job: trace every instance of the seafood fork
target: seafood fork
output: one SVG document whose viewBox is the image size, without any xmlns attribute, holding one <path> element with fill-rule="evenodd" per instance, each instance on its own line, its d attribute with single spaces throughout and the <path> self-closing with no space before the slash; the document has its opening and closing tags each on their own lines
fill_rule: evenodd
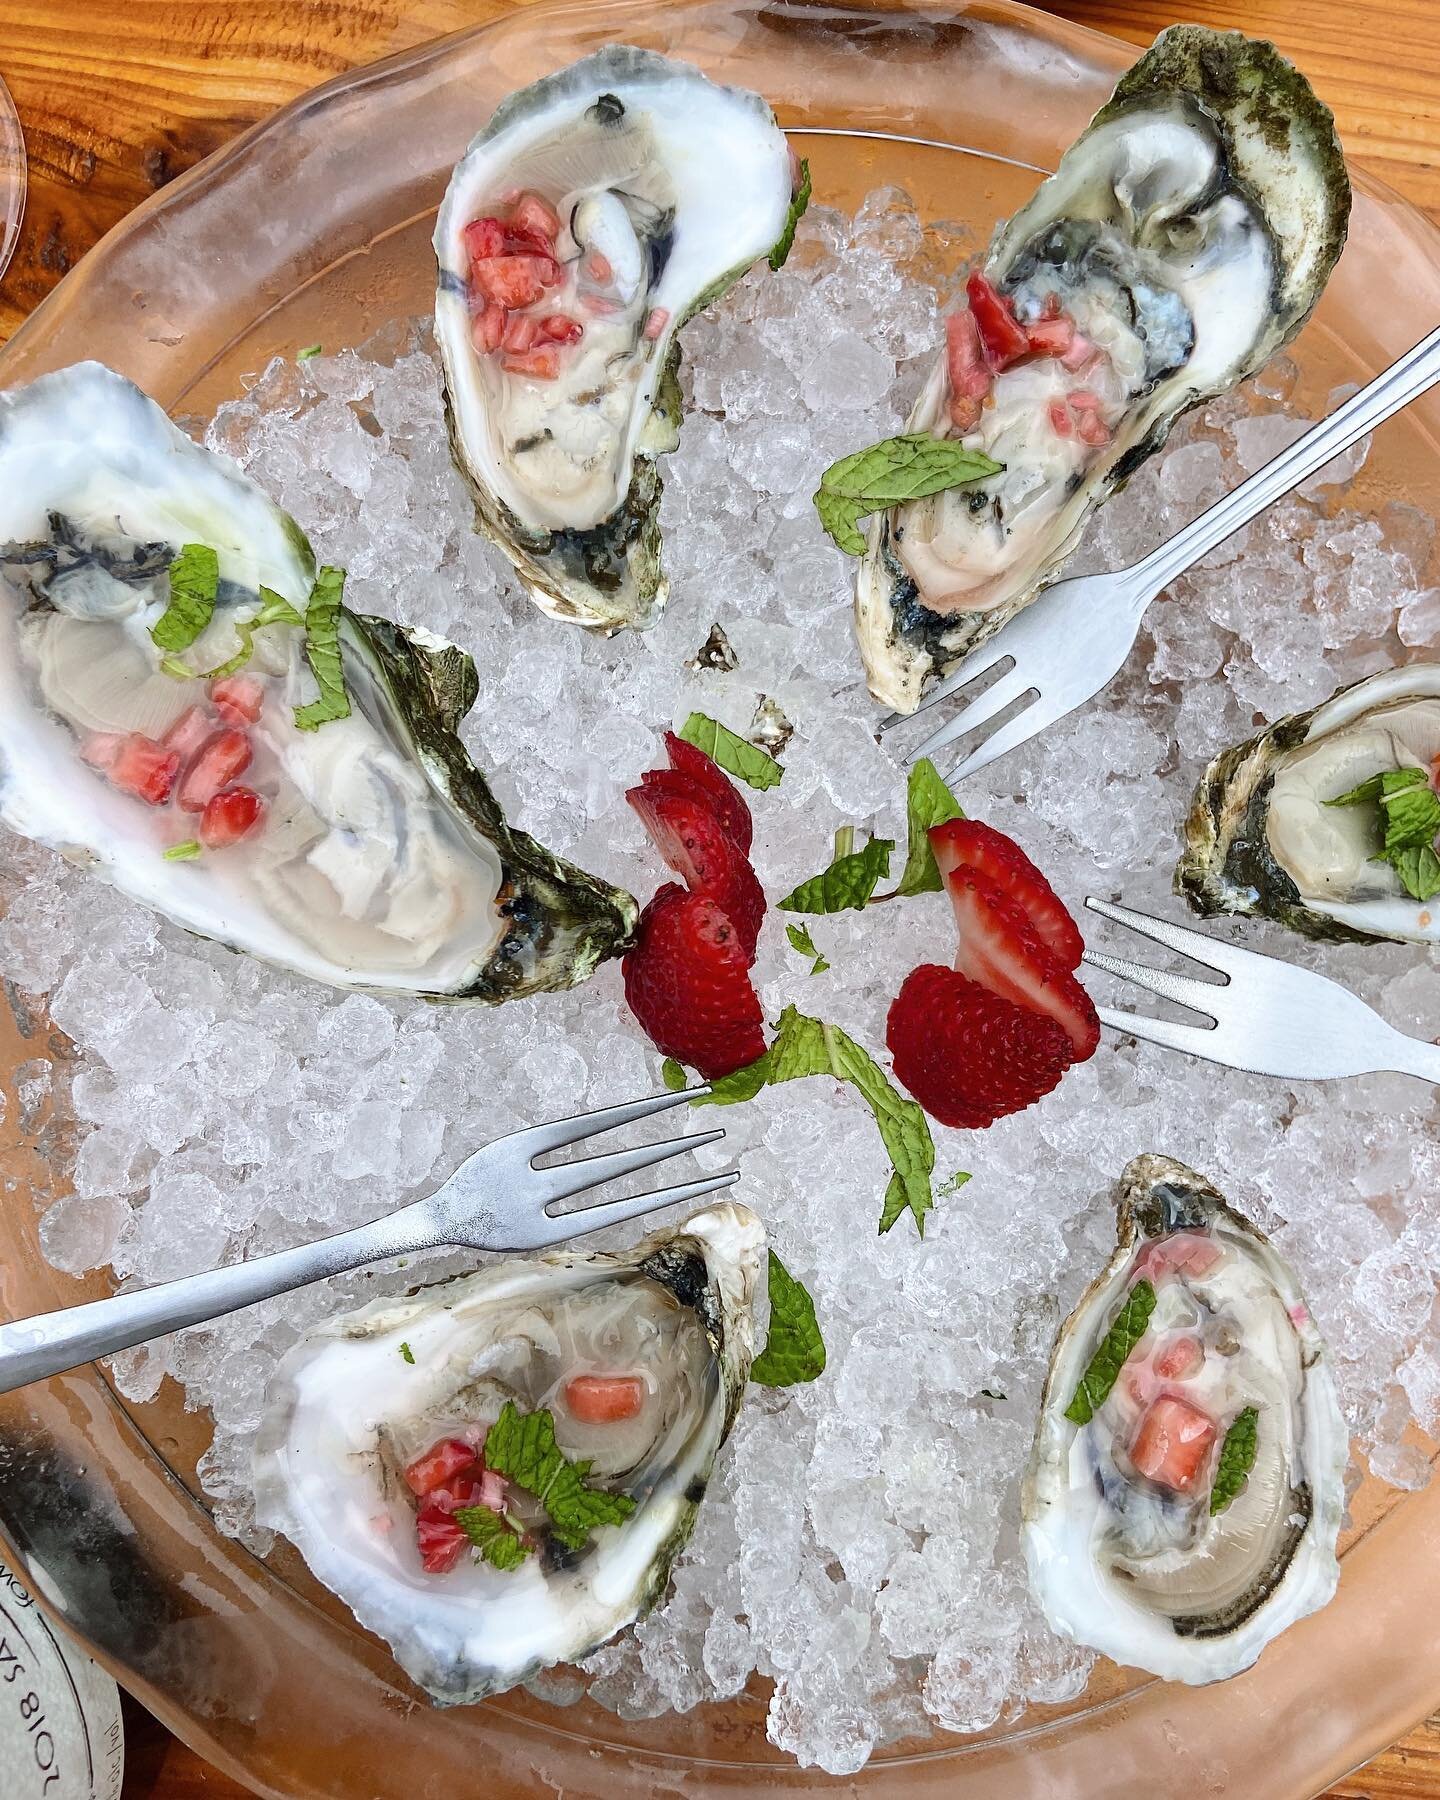
<svg viewBox="0 0 1440 1800">
<path fill-rule="evenodd" d="M 1413 1038 L 1386 1023 L 1369 1005 L 1326 976 L 1129 908 L 1087 897 L 1086 907 L 1218 973 L 1220 981 L 1209 981 L 1087 950 L 1083 960 L 1205 1017 L 1204 1024 L 1180 1023 L 1097 1006 L 1102 1023 L 1132 1036 L 1249 1072 L 1292 1079 L 1331 1079 L 1383 1071 L 1399 1072 L 1440 1084 L 1440 1045 Z"/>
<path fill-rule="evenodd" d="M 1117 572 L 1058 580 L 973 652 L 923 700 L 919 712 L 1007 664 L 1000 677 L 906 755 L 906 762 L 937 755 L 957 739 L 991 721 L 1028 693 L 1036 697 L 954 766 L 947 779 L 954 781 L 979 771 L 1100 692 L 1125 663 L 1148 605 L 1172 582 L 1251 519 L 1440 380 L 1440 331 L 1439 327 L 1307 433 L 1137 564 Z M 891 714 L 879 726 L 882 732 L 916 715 Z"/>
<path fill-rule="evenodd" d="M 537 1168 L 536 1159 L 598 1133 L 612 1130 L 682 1104 L 711 1091 L 704 1085 L 621 1104 L 515 1132 L 472 1152 L 435 1192 L 365 1225 L 306 1245 L 152 1287 L 0 1325 L 0 1394 L 176 1330 L 210 1320 L 306 1284 L 381 1259 L 444 1246 L 507 1251 L 549 1246 L 729 1186 L 740 1177 L 733 1169 L 670 1187 L 563 1212 L 551 1211 L 555 1204 L 608 1180 L 628 1175 L 724 1137 L 722 1128 Z"/>
</svg>

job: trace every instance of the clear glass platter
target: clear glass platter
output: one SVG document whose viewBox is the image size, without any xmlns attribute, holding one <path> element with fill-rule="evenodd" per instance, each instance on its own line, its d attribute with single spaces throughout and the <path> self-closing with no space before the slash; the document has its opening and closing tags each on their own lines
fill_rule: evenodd
<svg viewBox="0 0 1440 1800">
<path fill-rule="evenodd" d="M 1399 1735 L 1440 1699 L 1440 1488 L 1405 1496 L 1368 1481 L 1356 1499 L 1338 1599 L 1271 1647 L 1256 1670 L 1217 1689 L 1174 1689 L 1104 1664 L 1084 1697 L 1065 1708 L 1036 1708 L 982 1736 L 895 1744 L 845 1783 L 799 1768 L 765 1741 L 763 1691 L 731 1705 L 632 1723 L 588 1704 L 556 1711 L 523 1693 L 452 1713 L 435 1711 L 283 1545 L 264 1562 L 214 1529 L 195 1470 L 209 1432 L 171 1383 L 148 1405 L 122 1401 L 101 1371 L 92 1368 L 0 1400 L 0 1536 L 53 1612 L 124 1685 L 205 1756 L 274 1800 L 401 1800 L 484 1791 L 492 1796 L 858 1792 L 879 1797 L 1244 1794 L 1251 1800 L 1311 1796 Z M 384 322 L 428 312 L 434 278 L 428 234 L 450 168 L 477 125 L 507 92 L 611 40 L 646 44 L 767 95 L 829 203 L 849 209 L 886 181 L 906 187 L 924 217 L 954 220 L 981 240 L 1055 162 L 1135 53 L 1129 47 L 1002 0 L 963 5 L 754 4 L 754 0 L 583 1 L 536 7 L 326 84 L 280 112 L 140 207 L 91 252 L 0 355 L 5 386 L 90 355 L 103 357 L 179 414 L 207 416 L 277 352 L 364 343 Z M 1337 381 L 1367 379 L 1440 318 L 1440 237 L 1414 210 L 1361 174 L 1349 248 L 1301 347 L 1308 384 L 1322 397 Z M 67 1278 L 46 1265 L 36 1237 L 42 1164 L 65 1156 L 74 1126 L 20 1106 L 15 1079 L 26 1064 L 69 1054 L 36 1001 L 14 992 L 0 1011 L 1 1311 L 14 1317 L 103 1294 L 104 1280 Z M 1440 516 L 1440 401 L 1431 396 L 1385 429 L 1350 503 L 1403 499 Z"/>
</svg>

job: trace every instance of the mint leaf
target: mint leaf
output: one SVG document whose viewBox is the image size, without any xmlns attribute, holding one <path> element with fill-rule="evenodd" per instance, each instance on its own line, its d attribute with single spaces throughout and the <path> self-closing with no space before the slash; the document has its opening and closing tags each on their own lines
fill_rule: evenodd
<svg viewBox="0 0 1440 1800">
<path fill-rule="evenodd" d="M 262 585 L 259 590 L 261 606 L 250 619 L 236 622 L 236 630 L 241 640 L 241 649 L 224 663 L 199 674 L 198 678 L 208 680 L 224 678 L 236 672 L 246 664 L 252 656 L 254 635 L 257 630 L 275 623 L 303 626 L 304 619 L 300 612 L 279 594 Z"/>
<path fill-rule="evenodd" d="M 667 1057 L 662 1064 L 662 1080 L 667 1090 L 674 1092 L 682 1091 L 687 1085 L 687 1077 L 681 1064 L 673 1058 Z"/>
<path fill-rule="evenodd" d="M 322 354 L 322 344 L 318 342 L 304 347 L 297 351 L 295 359 L 297 363 L 304 362 Z"/>
<path fill-rule="evenodd" d="M 820 874 L 803 882 L 777 903 L 778 909 L 813 914 L 833 913 L 848 909 L 863 910 L 881 879 L 888 877 L 891 855 L 895 847 L 892 840 L 873 838 L 859 851 L 839 856 Z"/>
<path fill-rule="evenodd" d="M 530 1547 L 510 1527 L 503 1518 L 487 1507 L 482 1505 L 455 1509 L 453 1516 L 455 1521 L 472 1544 L 492 1566 L 505 1571 L 518 1567 L 531 1553 Z"/>
<path fill-rule="evenodd" d="M 1228 1429 L 1222 1446 L 1209 1505 L 1211 1516 L 1220 1513 L 1235 1499 L 1244 1486 L 1256 1459 L 1258 1435 L 1258 1412 L 1254 1406 L 1246 1406 L 1237 1416 Z"/>
<path fill-rule="evenodd" d="M 910 770 L 907 787 L 907 859 L 898 887 L 880 898 L 887 900 L 932 891 L 943 891 L 943 884 L 927 834 L 932 827 L 964 816 L 962 809 L 930 760 L 921 757 Z"/>
<path fill-rule="evenodd" d="M 1335 806 L 1378 804 L 1383 835 L 1382 849 L 1372 860 L 1390 863 L 1408 894 L 1422 903 L 1440 893 L 1440 859 L 1433 848 L 1440 833 L 1440 802 L 1424 769 L 1409 767 L 1381 772 L 1325 804 Z"/>
<path fill-rule="evenodd" d="M 933 1189 L 936 1198 L 949 1197 L 954 1195 L 965 1184 L 972 1178 L 970 1172 L 956 1171 L 942 1183 Z"/>
<path fill-rule="evenodd" d="M 1423 903 L 1440 894 L 1440 858 L 1432 847 L 1405 849 L 1390 861 L 1405 888 L 1414 899 Z"/>
<path fill-rule="evenodd" d="M 1392 861 L 1400 852 L 1411 849 L 1432 847 L 1440 830 L 1440 799 L 1425 779 L 1423 786 L 1413 785 L 1391 790 L 1381 798 L 1385 832 L 1385 857 Z"/>
<path fill-rule="evenodd" d="M 790 1275 L 772 1249 L 768 1254 L 768 1282 L 770 1305 L 770 1325 L 764 1350 L 751 1366 L 750 1379 L 763 1386 L 782 1387 L 812 1381 L 822 1373 L 826 1365 L 826 1351 L 812 1299 L 802 1282 Z"/>
<path fill-rule="evenodd" d="M 1065 1417 L 1080 1425 L 1088 1423 L 1110 1393 L 1123 1365 L 1144 1333 L 1156 1303 L 1156 1292 L 1150 1281 L 1142 1277 L 1134 1285 L 1102 1342 L 1093 1355 L 1065 1412 Z"/>
<path fill-rule="evenodd" d="M 415 1366 L 415 1358 L 408 1342 L 402 1341 L 399 1347 L 399 1353 L 403 1361 L 412 1366 Z"/>
<path fill-rule="evenodd" d="M 150 635 L 156 646 L 169 653 L 187 649 L 201 634 L 213 615 L 219 580 L 217 551 L 203 544 L 184 544 L 169 566 L 169 599 L 166 609 L 150 628 Z"/>
<path fill-rule="evenodd" d="M 318 571 L 305 611 L 305 655 L 321 692 L 316 700 L 295 709 L 294 718 L 298 729 L 312 730 L 327 722 L 349 716 L 350 706 L 345 686 L 339 634 L 344 578 L 344 570 L 326 566 Z"/>
<path fill-rule="evenodd" d="M 1406 768 L 1382 772 L 1368 779 L 1345 793 L 1326 802 L 1330 806 L 1346 806 L 1379 802 L 1385 795 L 1429 785 L 1425 770 L 1418 768 Z"/>
<path fill-rule="evenodd" d="M 888 438 L 833 463 L 824 473 L 814 499 L 822 524 L 843 550 L 859 555 L 864 547 L 855 522 L 867 514 L 980 480 L 999 472 L 1003 465 L 978 452 L 965 449 L 959 442 L 922 432 Z"/>
<path fill-rule="evenodd" d="M 828 960 L 816 947 L 808 927 L 789 923 L 785 926 L 787 937 L 792 947 L 801 955 L 813 959 L 810 975 L 815 976 L 828 970 L 831 966 Z"/>
<path fill-rule="evenodd" d="M 546 1510 L 557 1536 L 571 1549 L 581 1549 L 596 1526 L 622 1524 L 636 1508 L 633 1498 L 586 1486 L 590 1459 L 571 1462 L 556 1445 L 553 1417 L 545 1408 L 522 1416 L 509 1400 L 485 1438 L 484 1465 L 499 1472 L 532 1494 Z"/>
<path fill-rule="evenodd" d="M 720 1105 L 734 1104 L 754 1099 L 766 1085 L 769 1078 L 770 1056 L 768 1050 L 753 1063 L 711 1082 L 711 1094 L 697 1096 L 690 1104 L 695 1105 L 715 1104 Z"/>
<path fill-rule="evenodd" d="M 757 789 L 764 790 L 779 785 L 784 769 L 767 753 L 709 717 L 699 713 L 692 713 L 678 735 L 710 756 L 721 768 Z"/>
<path fill-rule="evenodd" d="M 784 264 L 792 248 L 797 226 L 808 207 L 812 194 L 812 185 L 808 160 L 800 159 L 800 183 L 791 200 L 782 234 L 769 254 L 769 265 L 773 271 L 778 271 Z"/>
<path fill-rule="evenodd" d="M 198 840 L 191 839 L 171 846 L 162 852 L 162 859 L 173 862 L 193 860 L 202 855 L 202 847 Z"/>
</svg>

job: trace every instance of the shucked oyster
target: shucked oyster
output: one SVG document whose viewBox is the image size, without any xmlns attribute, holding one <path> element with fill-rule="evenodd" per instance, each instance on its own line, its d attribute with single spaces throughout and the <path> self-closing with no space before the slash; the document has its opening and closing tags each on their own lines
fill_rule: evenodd
<svg viewBox="0 0 1440 1800">
<path fill-rule="evenodd" d="M 765 1238 L 758 1218 L 743 1206 L 721 1203 L 621 1254 L 561 1253 L 512 1262 L 332 1319 L 289 1352 L 272 1382 L 254 1456 L 258 1517 L 294 1540 L 315 1575 L 388 1643 L 406 1672 L 441 1704 L 469 1703 L 512 1686 L 555 1662 L 579 1660 L 658 1602 L 691 1531 L 716 1455 L 734 1421 L 753 1355 L 752 1305 Z M 553 1498 L 548 1506 L 513 1473 L 519 1461 L 501 1455 L 493 1432 L 546 1434 L 551 1423 L 558 1449 L 602 1500 L 587 1502 L 605 1521 L 589 1527 Z"/>
<path fill-rule="evenodd" d="M 340 572 L 320 571 L 300 528 L 232 464 L 194 444 L 137 387 L 95 362 L 58 371 L 0 399 L 0 560 L 8 583 L 0 607 L 0 817 L 12 828 L 56 849 L 188 929 L 333 985 L 491 1001 L 582 981 L 600 959 L 624 948 L 635 919 L 635 903 L 510 829 L 456 732 L 477 691 L 473 662 L 454 646 L 339 606 Z"/>
<path fill-rule="evenodd" d="M 613 45 L 513 95 L 502 104 L 455 168 L 433 239 L 439 268 L 436 314 L 454 459 L 474 491 L 479 526 L 510 556 L 529 595 L 549 614 L 608 632 L 652 623 L 665 599 L 658 520 L 661 480 L 654 458 L 676 447 L 681 417 L 678 329 L 786 237 L 792 194 L 792 158 L 767 104 L 753 93 L 715 85 L 690 66 L 640 49 Z"/>
<path fill-rule="evenodd" d="M 1162 445 L 1179 414 L 1252 374 L 1299 330 L 1320 296 L 1346 235 L 1350 190 L 1331 115 L 1270 44 L 1183 24 L 1163 32 L 1024 208 L 999 228 L 961 306 L 946 320 L 947 346 L 912 411 L 907 429 L 955 439 L 1005 465 L 1000 474 L 874 515 L 856 589 L 857 632 L 872 692 L 899 711 L 914 711 L 928 676 L 943 673 L 1031 601 L 1075 548 L 1091 513 Z"/>
<path fill-rule="evenodd" d="M 1310 711 L 1283 719 L 1214 759 L 1200 779 L 1184 829 L 1185 850 L 1176 871 L 1175 888 L 1202 914 L 1234 913 L 1269 917 L 1315 939 L 1440 941 L 1440 903 L 1432 904 L 1440 879 L 1434 848 L 1440 806 L 1431 800 L 1431 772 L 1440 754 L 1440 664 L 1414 663 L 1363 679 Z M 1386 781 L 1418 818 L 1418 830 L 1387 858 L 1387 837 L 1395 845 L 1396 809 L 1366 796 L 1367 784 Z"/>
<path fill-rule="evenodd" d="M 1343 1507 L 1347 1436 L 1322 1342 L 1290 1270 L 1261 1232 L 1229 1207 L 1202 1177 L 1170 1158 L 1145 1154 L 1130 1164 L 1121 1180 L 1116 1253 L 1061 1329 L 1054 1352 L 1023 1496 L 1023 1546 L 1032 1587 L 1053 1628 L 1114 1658 L 1169 1679 L 1202 1684 L 1248 1668 L 1276 1635 L 1329 1600 L 1339 1577 L 1335 1548 Z"/>
</svg>

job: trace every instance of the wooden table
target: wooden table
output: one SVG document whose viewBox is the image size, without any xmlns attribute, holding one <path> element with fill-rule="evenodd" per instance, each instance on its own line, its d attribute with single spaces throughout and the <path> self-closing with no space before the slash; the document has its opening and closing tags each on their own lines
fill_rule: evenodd
<svg viewBox="0 0 1440 1800">
<path fill-rule="evenodd" d="M 30 159 L 30 195 L 17 255 L 0 289 L 0 340 L 11 331 L 105 231 L 139 201 L 278 105 L 335 73 L 525 4 L 523 0 L 256 0 L 0 0 L 0 68 L 19 109 Z M 1296 60 L 1335 112 L 1348 151 L 1440 222 L 1440 0 L 1049 0 L 1049 11 L 1145 45 L 1163 25 L 1183 18 L 1271 37 Z M 136 1706 L 127 1705 L 129 1763 L 124 1800 L 242 1800 L 242 1792 L 174 1740 Z M 1440 1720 L 1439 1715 L 1331 1792 L 1345 1800 L 1440 1800 Z"/>
</svg>

